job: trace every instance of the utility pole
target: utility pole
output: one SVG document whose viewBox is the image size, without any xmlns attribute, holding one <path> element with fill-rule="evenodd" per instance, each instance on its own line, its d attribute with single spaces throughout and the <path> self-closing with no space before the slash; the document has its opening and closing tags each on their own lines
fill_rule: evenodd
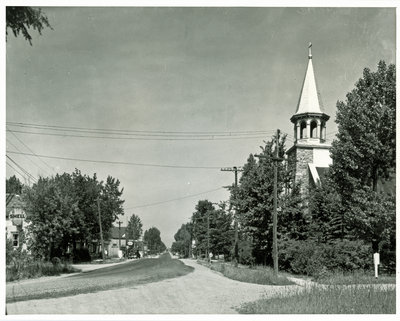
<svg viewBox="0 0 400 321">
<path fill-rule="evenodd" d="M 97 198 L 98 211 L 98 215 L 100 230 L 101 245 L 102 249 L 102 257 L 103 261 L 105 260 L 104 249 L 104 242 L 102 230 L 101 216 L 100 209 L 100 200 L 101 199 Z"/>
<path fill-rule="evenodd" d="M 234 222 L 234 227 L 235 231 L 234 238 L 234 265 L 237 266 L 238 264 L 239 257 L 238 236 L 238 225 L 237 210 L 235 207 Z M 235 166 L 236 167 L 230 168 L 221 168 L 221 171 L 230 171 L 235 173 L 235 182 L 234 187 L 236 193 L 237 185 L 238 171 L 243 171 L 243 170 L 240 166 L 239 168 Z M 234 194 L 235 196 L 236 198 L 236 194 Z"/>
<path fill-rule="evenodd" d="M 119 228 L 118 232 L 119 230 L 119 250 L 121 250 L 121 221 L 118 222 Z"/>
<path fill-rule="evenodd" d="M 278 273 L 278 258 L 277 235 L 277 184 L 278 166 L 277 162 L 284 160 L 280 158 L 279 157 L 279 141 L 280 131 L 281 130 L 277 129 L 275 143 L 275 157 L 272 158 L 275 164 L 274 165 L 274 200 L 273 223 L 273 256 L 274 274 L 277 275 Z M 266 158 L 266 156 L 262 155 L 255 155 L 255 157 L 262 158 Z"/>
<path fill-rule="evenodd" d="M 210 263 L 211 258 L 209 256 L 209 252 L 210 254 L 209 250 L 210 246 L 209 245 L 209 235 L 210 237 L 209 232 L 210 228 L 209 223 L 209 219 L 210 211 L 207 211 L 207 259 Z"/>
</svg>

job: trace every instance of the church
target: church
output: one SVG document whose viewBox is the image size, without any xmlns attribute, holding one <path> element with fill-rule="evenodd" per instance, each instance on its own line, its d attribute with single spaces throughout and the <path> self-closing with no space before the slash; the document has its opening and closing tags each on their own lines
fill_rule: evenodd
<svg viewBox="0 0 400 321">
<path fill-rule="evenodd" d="M 326 124 L 330 117 L 324 111 L 323 106 L 314 73 L 312 58 L 311 43 L 309 43 L 308 63 L 297 106 L 295 114 L 290 119 L 294 126 L 294 144 L 287 152 L 288 166 L 293 170 L 295 183 L 300 183 L 301 194 L 305 195 L 310 187 L 315 186 L 320 184 L 320 178 L 332 162 L 329 151 L 331 146 L 326 140 Z"/>
</svg>

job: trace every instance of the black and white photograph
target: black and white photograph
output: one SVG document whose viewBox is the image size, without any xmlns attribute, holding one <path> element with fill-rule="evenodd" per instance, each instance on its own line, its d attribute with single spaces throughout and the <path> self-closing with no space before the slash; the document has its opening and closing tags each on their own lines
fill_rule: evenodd
<svg viewBox="0 0 400 321">
<path fill-rule="evenodd" d="M 279 315 L 371 315 L 396 317 L 396 35 L 397 5 L 395 1 L 352 1 L 341 7 L 331 1 L 320 5 L 306 1 L 282 3 L 211 2 L 177 3 L 76 1 L 6 1 L 2 8 L 4 17 L 2 110 L 3 184 L 0 191 L 6 201 L 3 239 L 2 314 L 5 318 L 52 316 L 82 319 L 89 315 L 124 319 L 190 317 L 258 317 L 264 319 Z"/>
</svg>

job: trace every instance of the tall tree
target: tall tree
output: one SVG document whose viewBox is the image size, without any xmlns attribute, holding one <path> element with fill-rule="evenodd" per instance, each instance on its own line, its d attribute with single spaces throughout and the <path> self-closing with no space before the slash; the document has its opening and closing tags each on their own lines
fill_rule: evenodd
<svg viewBox="0 0 400 321">
<path fill-rule="evenodd" d="M 243 233 L 249 236 L 253 243 L 253 254 L 257 262 L 266 264 L 272 261 L 271 253 L 272 249 L 272 215 L 273 209 L 274 169 L 274 163 L 273 159 L 275 156 L 274 146 L 275 136 L 270 141 L 265 142 L 265 146 L 261 146 L 260 160 L 258 162 L 251 154 L 243 168 L 243 172 L 237 189 L 231 189 L 231 203 L 237 208 L 241 228 Z M 290 187 L 285 183 L 288 181 L 289 173 L 286 169 L 283 163 L 277 163 L 278 169 L 278 195 L 282 195 L 284 187 Z M 284 134 L 279 141 L 279 157 L 283 158 L 285 151 L 285 138 Z"/>
<path fill-rule="evenodd" d="M 159 230 L 155 227 L 151 227 L 150 229 L 145 231 L 144 236 L 144 240 L 147 244 L 150 254 L 156 254 L 160 253 L 166 249 L 165 245 L 162 241 L 160 235 L 161 234 Z"/>
<path fill-rule="evenodd" d="M 142 234 L 142 223 L 140 217 L 134 214 L 132 214 L 129 220 L 128 225 L 126 230 L 127 236 L 128 239 L 132 239 L 135 241 L 139 239 Z"/>
<path fill-rule="evenodd" d="M 190 223 L 185 223 L 187 224 L 182 224 L 182 225 L 175 234 L 174 236 L 175 242 L 173 242 L 171 249 L 174 252 L 176 252 L 185 257 L 189 257 L 190 255 L 192 243 L 192 224 Z"/>
<path fill-rule="evenodd" d="M 374 251 L 379 250 L 379 244 L 383 242 L 384 236 L 395 231 L 390 225 L 395 221 L 394 198 L 378 191 L 378 185 L 379 179 L 384 179 L 389 177 L 391 171 L 394 171 L 396 162 L 396 82 L 395 65 L 391 64 L 388 67 L 384 61 L 379 61 L 377 72 L 371 72 L 368 68 L 364 69 L 363 76 L 356 84 L 354 89 L 346 95 L 346 101 L 337 103 L 338 110 L 336 120 L 338 127 L 337 139 L 333 142 L 331 152 L 333 161 L 332 170 L 332 176 L 352 227 L 358 236 L 371 243 Z M 389 236 L 385 240 L 393 238 Z"/>
<path fill-rule="evenodd" d="M 19 179 L 14 175 L 6 179 L 6 193 L 15 194 L 21 195 L 23 185 Z"/>
<path fill-rule="evenodd" d="M 211 201 L 205 200 L 199 200 L 195 208 L 196 212 L 193 212 L 191 220 L 193 225 L 192 237 L 195 242 L 195 256 L 201 255 L 205 255 L 208 249 L 208 241 L 207 243 L 209 232 L 208 228 L 208 224 L 210 221 L 210 214 L 216 210 Z"/>
<path fill-rule="evenodd" d="M 21 33 L 26 40 L 32 45 L 32 37 L 28 31 L 31 28 L 38 31 L 40 35 L 45 26 L 52 29 L 47 17 L 42 13 L 41 9 L 37 8 L 25 7 L 16 7 L 6 6 L 6 38 L 8 35 L 8 28 L 10 28 L 16 38 L 20 33 Z"/>
<path fill-rule="evenodd" d="M 371 72 L 368 68 L 364 69 L 363 76 L 356 84 L 356 88 L 346 95 L 346 102 L 338 101 L 337 108 L 336 122 L 338 126 L 338 134 L 332 145 L 331 153 L 333 161 L 332 170 L 332 176 L 345 198 L 349 198 L 356 189 L 363 186 L 369 186 L 376 192 L 379 177 L 388 177 L 390 169 L 394 169 L 395 165 L 396 123 L 396 84 L 395 65 L 391 64 L 388 67 L 384 61 L 379 61 L 377 72 Z"/>
</svg>

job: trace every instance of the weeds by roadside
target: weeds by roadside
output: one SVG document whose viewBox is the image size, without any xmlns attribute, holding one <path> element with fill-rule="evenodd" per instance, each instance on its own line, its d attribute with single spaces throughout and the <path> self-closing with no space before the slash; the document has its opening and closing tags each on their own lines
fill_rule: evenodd
<svg viewBox="0 0 400 321">
<path fill-rule="evenodd" d="M 322 288 L 317 285 L 289 296 L 282 295 L 278 297 L 270 299 L 263 299 L 253 302 L 244 304 L 238 309 L 239 313 L 250 314 L 392 314 L 396 313 L 396 291 L 393 289 L 381 290 L 376 288 L 372 285 L 346 286 L 333 285 Z"/>
<path fill-rule="evenodd" d="M 69 263 L 65 262 L 63 263 L 57 258 L 51 262 L 47 262 L 40 260 L 35 260 L 31 257 L 25 253 L 20 253 L 19 255 L 14 257 L 11 263 L 6 266 L 6 282 L 9 282 L 23 279 L 34 278 L 44 276 L 48 276 L 59 275 L 62 273 L 70 273 L 79 272 L 80 270 L 72 267 Z"/>
<path fill-rule="evenodd" d="M 228 263 L 214 263 L 210 264 L 203 262 L 199 262 L 200 264 L 208 266 L 212 270 L 219 272 L 228 278 L 238 281 L 249 283 L 268 285 L 290 285 L 295 284 L 284 276 L 281 275 L 275 276 L 272 268 L 266 267 L 244 267 L 240 266 L 236 267 Z"/>
<path fill-rule="evenodd" d="M 372 271 L 357 271 L 347 272 L 338 271 L 329 274 L 314 280 L 317 282 L 323 284 L 340 285 L 363 284 L 396 284 L 396 279 L 395 275 L 381 275 L 376 279 L 374 276 Z"/>
</svg>

